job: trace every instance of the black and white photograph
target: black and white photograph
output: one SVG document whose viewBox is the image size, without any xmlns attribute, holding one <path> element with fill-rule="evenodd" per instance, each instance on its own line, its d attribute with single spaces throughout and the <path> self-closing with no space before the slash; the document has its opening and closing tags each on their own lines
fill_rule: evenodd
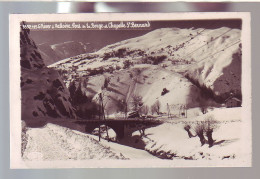
<svg viewBox="0 0 260 179">
<path fill-rule="evenodd" d="M 248 167 L 252 166 L 251 85 L 250 26 L 250 13 L 151 13 L 129 14 L 125 13 L 97 14 L 16 14 L 10 15 L 10 128 L 10 146 L 11 168 L 92 168 L 129 167 L 133 168 L 156 167 Z"/>
</svg>

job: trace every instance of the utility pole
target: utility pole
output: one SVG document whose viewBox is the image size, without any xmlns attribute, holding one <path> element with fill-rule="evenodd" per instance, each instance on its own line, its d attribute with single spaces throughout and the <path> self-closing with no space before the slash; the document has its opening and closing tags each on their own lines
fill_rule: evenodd
<svg viewBox="0 0 260 179">
<path fill-rule="evenodd" d="M 187 110 L 186 105 L 182 105 L 180 106 L 179 115 L 180 117 L 184 117 L 187 118 Z"/>
<path fill-rule="evenodd" d="M 169 104 L 167 103 L 168 116 L 168 118 L 172 119 L 171 113 L 170 110 Z"/>
<path fill-rule="evenodd" d="M 105 120 L 103 121 L 107 120 L 105 118 L 105 114 L 103 101 L 103 97 L 102 93 L 99 93 L 99 100 L 100 98 L 99 102 L 100 100 L 101 109 L 100 114 L 101 112 L 102 116 L 100 119 L 101 120 Z M 107 139 L 109 142 L 109 137 L 107 125 L 105 125 L 107 135 Z"/>
<path fill-rule="evenodd" d="M 182 109 L 182 105 L 180 105 L 179 112 L 179 117 L 181 117 Z"/>
<path fill-rule="evenodd" d="M 186 115 L 186 119 L 187 117 L 187 106 L 185 104 Z"/>
<path fill-rule="evenodd" d="M 99 121 L 101 125 L 101 107 L 101 106 L 99 104 Z M 101 138 L 101 126 L 100 124 L 99 126 L 99 142 Z M 99 98 L 99 102 L 100 104 L 100 100 Z"/>
</svg>

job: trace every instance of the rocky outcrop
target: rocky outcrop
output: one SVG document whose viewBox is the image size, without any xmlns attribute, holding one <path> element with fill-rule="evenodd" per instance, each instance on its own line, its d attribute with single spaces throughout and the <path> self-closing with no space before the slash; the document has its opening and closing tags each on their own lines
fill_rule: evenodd
<svg viewBox="0 0 260 179">
<path fill-rule="evenodd" d="M 48 119 L 59 118 L 75 118 L 75 113 L 71 103 L 70 95 L 68 90 L 64 84 L 58 72 L 54 69 L 50 69 L 46 67 L 40 54 L 34 42 L 30 37 L 30 31 L 26 29 L 21 29 L 20 36 L 20 44 L 21 52 L 20 56 L 21 72 L 21 85 L 22 107 L 22 120 L 26 122 L 27 126 L 35 127 L 43 125 Z"/>
</svg>

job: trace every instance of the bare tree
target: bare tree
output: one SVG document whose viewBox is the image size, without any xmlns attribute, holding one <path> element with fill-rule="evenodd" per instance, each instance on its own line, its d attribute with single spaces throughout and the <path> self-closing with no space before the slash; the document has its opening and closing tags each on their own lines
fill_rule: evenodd
<svg viewBox="0 0 260 179">
<path fill-rule="evenodd" d="M 125 118 L 127 118 L 128 106 L 128 105 L 125 99 L 121 99 L 123 100 L 119 100 L 117 103 L 118 110 L 124 113 Z"/>
<path fill-rule="evenodd" d="M 204 145 L 206 142 L 206 138 L 205 140 L 204 133 L 207 136 L 209 147 L 212 147 L 214 145 L 214 141 L 212 137 L 212 135 L 213 131 L 217 129 L 219 126 L 218 124 L 219 122 L 215 120 L 213 116 L 209 116 L 203 121 L 197 122 L 197 124 L 194 129 L 197 135 L 200 139 L 201 145 Z"/>
<path fill-rule="evenodd" d="M 214 143 L 214 141 L 212 137 L 212 135 L 213 131 L 217 129 L 219 127 L 218 123 L 219 125 L 219 122 L 215 120 L 213 116 L 208 116 L 205 121 L 205 129 L 206 135 L 208 139 L 209 147 L 212 147 Z"/>
<path fill-rule="evenodd" d="M 107 88 L 110 82 L 110 78 L 109 77 L 105 77 L 104 83 L 102 87 L 102 90 Z"/>
<path fill-rule="evenodd" d="M 184 126 L 184 130 L 186 130 L 188 134 L 189 138 L 195 137 L 191 132 L 191 130 L 190 132 L 191 126 L 187 124 Z"/>
<path fill-rule="evenodd" d="M 151 110 L 152 114 L 156 112 L 159 116 L 160 113 L 160 110 L 161 106 L 160 102 L 158 100 L 151 106 Z"/>
<path fill-rule="evenodd" d="M 207 112 L 207 106 L 203 105 L 200 105 L 201 112 L 204 114 L 208 113 Z"/>
<path fill-rule="evenodd" d="M 206 142 L 206 140 L 204 136 L 205 127 L 205 123 L 202 121 L 196 123 L 198 124 L 194 127 L 196 128 L 194 129 L 197 135 L 200 139 L 201 145 L 202 147 Z"/>
<path fill-rule="evenodd" d="M 132 98 L 132 109 L 135 111 L 139 111 L 143 104 L 142 97 L 137 95 L 134 95 Z"/>
<path fill-rule="evenodd" d="M 131 60 L 125 60 L 123 63 L 123 68 L 126 69 L 130 67 L 131 64 L 132 66 L 132 62 L 129 61 Z"/>
<path fill-rule="evenodd" d="M 149 111 L 149 106 L 145 105 L 143 105 L 140 110 L 140 113 L 144 115 L 147 115 Z"/>
</svg>

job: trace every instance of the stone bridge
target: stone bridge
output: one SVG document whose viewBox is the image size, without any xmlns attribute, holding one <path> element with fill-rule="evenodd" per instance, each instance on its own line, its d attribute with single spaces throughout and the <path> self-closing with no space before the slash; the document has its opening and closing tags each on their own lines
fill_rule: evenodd
<svg viewBox="0 0 260 179">
<path fill-rule="evenodd" d="M 81 125 L 85 125 L 85 130 L 87 133 L 91 133 L 95 128 L 97 128 L 102 125 L 105 125 L 111 128 L 115 131 L 116 134 L 118 139 L 121 139 L 125 137 L 123 136 L 129 135 L 138 130 L 143 130 L 147 128 L 156 126 L 161 124 L 162 122 L 157 120 L 143 119 L 128 119 L 122 120 L 109 119 L 105 120 L 79 120 L 74 122 Z"/>
</svg>

